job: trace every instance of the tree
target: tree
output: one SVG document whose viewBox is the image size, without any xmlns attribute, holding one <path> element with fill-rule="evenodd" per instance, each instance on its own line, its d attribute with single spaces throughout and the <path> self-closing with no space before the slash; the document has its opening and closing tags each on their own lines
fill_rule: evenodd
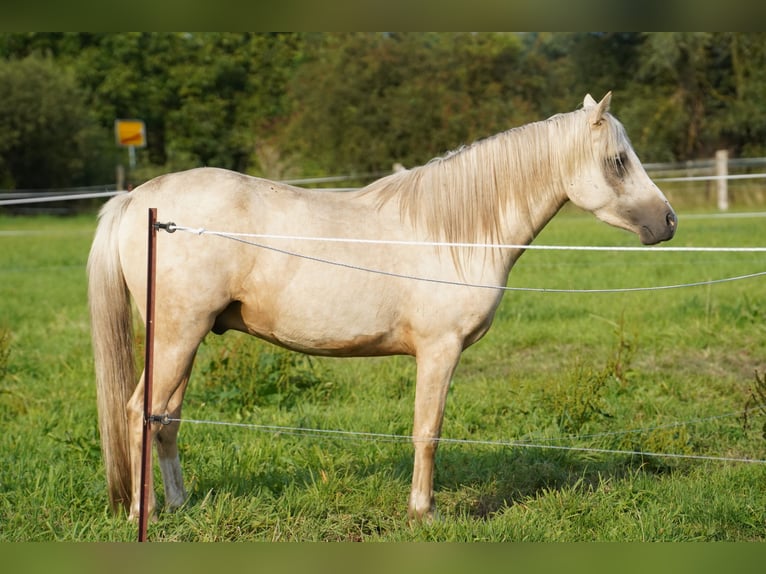
<svg viewBox="0 0 766 574">
<path fill-rule="evenodd" d="M 259 172 L 259 151 L 264 142 L 269 140 L 285 112 L 285 83 L 292 74 L 300 53 L 300 37 L 294 34 L 212 33 L 126 33 L 89 36 L 87 47 L 79 53 L 73 63 L 105 130 L 111 128 L 116 118 L 139 118 L 146 122 L 148 148 L 142 154 L 142 173 L 146 178 L 157 173 L 204 165 Z"/>
<path fill-rule="evenodd" d="M 0 33 L 0 62 L 3 66 L 0 156 L 0 173 L 5 187 L 57 181 L 100 183 L 111 181 L 115 161 L 126 154 L 114 144 L 114 119 L 135 117 L 146 122 L 148 148 L 139 151 L 136 182 L 160 173 L 202 165 L 220 166 L 275 178 L 306 174 L 389 171 L 395 161 L 411 166 L 493 133 L 578 107 L 588 91 L 599 99 L 608 89 L 615 92 L 615 109 L 644 161 L 674 161 L 707 157 L 723 146 L 737 155 L 763 155 L 766 151 L 766 33 L 601 33 L 85 33 Z M 44 137 L 62 131 L 68 134 L 63 152 Z M 35 118 L 35 105 L 44 111 Z"/>
<path fill-rule="evenodd" d="M 0 60 L 0 133 L 0 187 L 26 189 L 71 186 L 85 183 L 88 174 L 100 165 L 91 154 L 93 141 L 98 137 L 94 122 L 86 106 L 84 97 L 71 70 L 63 69 L 48 58 L 30 56 L 21 60 Z"/>
<path fill-rule="evenodd" d="M 210 33 L 184 36 L 184 57 L 167 70 L 169 81 L 176 87 L 178 99 L 173 109 L 167 110 L 166 126 L 167 142 L 171 153 L 184 153 L 193 161 L 203 165 L 212 165 L 243 171 L 262 172 L 265 168 L 264 148 L 268 146 L 274 131 L 286 114 L 285 87 L 288 78 L 293 74 L 300 43 L 299 36 L 288 34 Z"/>
<path fill-rule="evenodd" d="M 521 41 L 516 34 L 488 34 L 357 33 L 353 34 L 333 34 L 311 38 L 311 55 L 301 67 L 289 87 L 294 113 L 285 133 L 284 145 L 302 157 L 319 172 L 355 171 L 372 172 L 389 170 L 395 161 L 409 166 L 423 163 L 436 155 L 531 119 L 530 107 L 518 89 L 518 66 L 521 55 Z"/>
<path fill-rule="evenodd" d="M 147 130 L 147 149 L 138 150 L 137 180 L 145 179 L 159 173 L 203 165 L 209 165 L 276 176 L 274 155 L 275 135 L 288 113 L 285 86 L 302 57 L 302 34 L 225 33 L 22 33 L 0 35 L 0 58 L 13 59 L 34 55 L 47 58 L 71 70 L 101 131 L 100 155 L 115 158 L 116 152 L 113 133 L 115 119 L 134 118 L 144 120 Z"/>
<path fill-rule="evenodd" d="M 715 100 L 707 110 L 711 117 L 707 124 L 710 135 L 710 147 L 730 149 L 736 156 L 766 156 L 766 108 L 763 104 L 766 100 L 766 33 L 715 33 L 714 37 L 715 45 L 710 73 L 716 87 L 714 92 Z"/>
<path fill-rule="evenodd" d="M 635 145 L 642 157 L 651 161 L 680 161 L 712 156 L 716 149 L 728 148 L 735 154 L 762 154 L 765 150 L 763 142 L 766 138 L 766 112 L 761 104 L 766 94 L 766 36 L 762 33 L 647 33 L 639 49 L 634 80 L 626 87 L 631 99 L 620 114 L 626 125 L 637 126 L 632 132 Z"/>
</svg>

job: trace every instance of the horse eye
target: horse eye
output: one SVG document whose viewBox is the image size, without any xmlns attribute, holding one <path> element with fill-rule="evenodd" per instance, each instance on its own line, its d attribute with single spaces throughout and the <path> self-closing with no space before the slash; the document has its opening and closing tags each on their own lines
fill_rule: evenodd
<svg viewBox="0 0 766 574">
<path fill-rule="evenodd" d="M 610 162 L 611 163 L 616 174 L 619 178 L 623 178 L 626 174 L 628 170 L 628 158 L 626 152 L 621 152 L 612 158 Z"/>
</svg>

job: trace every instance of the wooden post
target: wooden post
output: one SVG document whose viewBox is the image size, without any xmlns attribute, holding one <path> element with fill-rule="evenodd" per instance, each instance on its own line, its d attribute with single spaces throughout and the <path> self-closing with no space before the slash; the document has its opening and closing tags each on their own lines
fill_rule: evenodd
<svg viewBox="0 0 766 574">
<path fill-rule="evenodd" d="M 156 208 L 150 208 L 148 212 L 148 237 L 147 270 L 146 325 L 145 352 L 144 387 L 144 414 L 142 448 L 140 497 L 139 506 L 139 525 L 138 542 L 146 542 L 148 520 L 147 505 L 149 494 L 149 487 L 152 468 L 152 438 L 151 433 L 153 365 L 154 323 L 154 304 L 156 253 Z"/>
<path fill-rule="evenodd" d="M 717 206 L 720 211 L 727 211 L 729 206 L 728 195 L 728 182 L 727 178 L 728 174 L 728 150 L 717 150 L 715 157 L 717 192 Z"/>
</svg>

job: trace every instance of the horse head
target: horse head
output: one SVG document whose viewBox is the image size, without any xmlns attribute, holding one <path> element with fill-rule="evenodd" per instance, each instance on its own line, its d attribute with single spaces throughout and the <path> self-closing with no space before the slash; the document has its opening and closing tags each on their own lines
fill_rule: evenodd
<svg viewBox="0 0 766 574">
<path fill-rule="evenodd" d="M 608 224 L 636 233 L 643 244 L 654 244 L 671 239 L 677 228 L 677 216 L 664 195 L 646 173 L 619 121 L 608 112 L 611 96 L 609 91 L 600 102 L 596 102 L 588 93 L 583 100 L 583 121 L 587 122 L 584 147 L 591 150 L 574 180 L 568 186 L 568 196 L 572 202 Z"/>
</svg>

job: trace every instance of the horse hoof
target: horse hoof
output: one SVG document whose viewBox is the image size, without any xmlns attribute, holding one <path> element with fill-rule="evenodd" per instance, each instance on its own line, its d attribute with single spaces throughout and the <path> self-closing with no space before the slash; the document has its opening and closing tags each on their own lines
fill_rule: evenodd
<svg viewBox="0 0 766 574">
<path fill-rule="evenodd" d="M 408 521 L 410 525 L 425 524 L 434 522 L 439 520 L 439 514 L 434 506 L 432 506 L 424 511 L 420 511 L 410 508 L 408 510 Z"/>
<path fill-rule="evenodd" d="M 131 512 L 128 517 L 128 521 L 137 524 L 139 523 L 139 512 Z M 158 518 L 155 512 L 152 511 L 148 516 L 147 523 L 158 523 Z"/>
</svg>

